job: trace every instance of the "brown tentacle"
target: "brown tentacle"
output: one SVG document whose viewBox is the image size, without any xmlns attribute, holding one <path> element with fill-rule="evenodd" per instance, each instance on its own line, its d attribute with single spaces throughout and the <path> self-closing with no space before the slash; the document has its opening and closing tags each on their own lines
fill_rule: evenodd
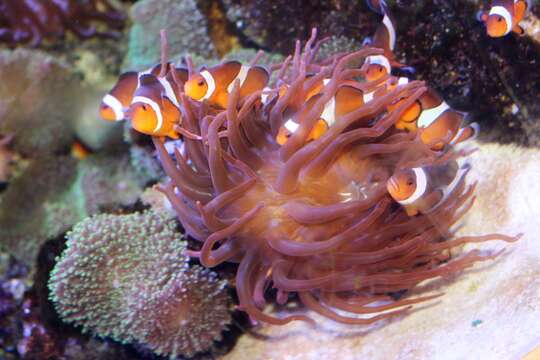
<svg viewBox="0 0 540 360">
<path fill-rule="evenodd" d="M 214 188 L 217 194 L 222 193 L 231 188 L 232 184 L 229 178 L 228 173 L 222 154 L 223 150 L 220 143 L 218 133 L 219 128 L 221 127 L 226 119 L 226 112 L 222 112 L 214 118 L 214 119 L 210 124 L 208 131 L 208 145 L 209 149 L 208 154 L 208 161 L 212 180 Z"/>
<path fill-rule="evenodd" d="M 301 224 L 320 224 L 333 221 L 341 217 L 360 211 L 368 209 L 377 203 L 386 193 L 386 186 L 383 184 L 378 186 L 372 195 L 366 199 L 334 204 L 333 205 L 319 206 L 311 205 L 298 200 L 294 200 L 287 203 L 284 207 L 288 215 Z"/>
<path fill-rule="evenodd" d="M 211 179 L 208 175 L 198 174 L 192 167 L 188 165 L 186 160 L 180 152 L 179 148 L 177 146 L 174 150 L 175 154 L 176 163 L 179 170 L 183 177 L 185 177 L 187 181 L 203 189 L 210 191 L 212 184 Z"/>
<path fill-rule="evenodd" d="M 211 200 L 212 194 L 186 180 L 186 179 L 173 162 L 160 139 L 156 137 L 152 137 L 153 142 L 157 151 L 160 160 L 165 170 L 170 177 L 181 192 L 190 198 L 201 201 L 205 203 Z"/>
</svg>

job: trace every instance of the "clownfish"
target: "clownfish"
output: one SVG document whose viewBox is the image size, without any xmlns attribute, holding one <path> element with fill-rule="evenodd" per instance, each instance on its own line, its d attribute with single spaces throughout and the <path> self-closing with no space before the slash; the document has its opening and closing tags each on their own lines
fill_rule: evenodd
<svg viewBox="0 0 540 360">
<path fill-rule="evenodd" d="M 121 74 L 117 82 L 114 86 L 103 98 L 99 109 L 100 117 L 105 120 L 110 121 L 122 121 L 125 117 L 125 111 L 129 106 L 138 84 L 138 73 L 133 71 Z"/>
<path fill-rule="evenodd" d="M 103 98 L 99 110 L 101 118 L 108 121 L 120 121 L 125 119 L 125 112 L 129 107 L 136 89 L 140 86 L 140 78 L 145 75 L 150 74 L 157 76 L 161 70 L 161 64 L 158 64 L 144 71 L 138 72 L 131 71 L 121 74 L 117 82 L 113 87 Z M 186 75 L 188 71 L 182 68 L 177 68 L 177 73 L 181 75 L 185 72 Z M 187 80 L 187 75 L 183 76 L 182 75 L 183 81 Z M 169 62 L 166 67 L 169 67 Z"/>
<path fill-rule="evenodd" d="M 480 20 L 484 22 L 486 26 L 487 34 L 491 37 L 501 37 L 506 35 L 513 31 L 521 36 L 525 32 L 519 24 L 525 16 L 527 9 L 531 7 L 529 1 L 523 0 L 495 0 L 492 5 L 489 12 L 484 12 L 480 14 Z"/>
<path fill-rule="evenodd" d="M 264 89 L 268 83 L 270 76 L 267 70 L 260 66 L 246 66 L 237 61 L 230 61 L 208 69 L 203 68 L 201 72 L 193 75 L 185 82 L 184 89 L 186 95 L 195 100 L 200 101 L 207 100 L 210 104 L 224 108 L 226 107 L 229 93 L 232 91 L 236 79 L 240 81 L 240 97 L 243 98 L 256 91 Z"/>
<path fill-rule="evenodd" d="M 477 123 L 472 123 L 465 127 L 461 127 L 464 121 L 464 114 L 453 109 L 432 89 L 428 89 L 419 99 L 403 112 L 400 118 L 396 121 L 395 127 L 399 130 L 414 132 L 423 129 L 420 137 L 423 143 L 430 146 L 431 150 L 442 150 L 446 144 L 453 145 L 474 138 L 479 132 L 479 127 Z M 407 84 L 408 78 L 399 78 L 397 84 Z M 401 100 L 388 107 L 392 110 L 405 100 Z"/>
<path fill-rule="evenodd" d="M 337 117 L 349 113 L 364 104 L 364 93 L 359 89 L 350 85 L 341 85 L 338 89 L 335 95 L 325 105 L 319 119 L 312 129 L 306 141 L 311 141 L 320 138 L 335 122 Z M 278 131 L 276 138 L 276 142 L 280 145 L 285 144 L 288 139 L 301 125 L 292 117 L 285 121 Z M 311 108 L 312 104 L 319 99 L 318 95 L 312 97 L 306 102 L 305 109 Z M 330 80 L 325 80 L 325 84 Z"/>
<path fill-rule="evenodd" d="M 174 86 L 170 74 L 165 77 L 158 77 L 148 73 L 140 78 L 140 86 L 135 93 L 128 111 L 128 116 L 131 121 L 131 125 L 135 130 L 148 135 L 159 136 L 167 136 L 174 139 L 179 139 L 179 134 L 174 130 L 174 126 L 180 123 L 181 118 L 180 107 L 178 100 L 178 89 Z M 187 69 L 184 76 L 187 77 Z M 180 69 L 179 73 L 184 72 Z"/>
<path fill-rule="evenodd" d="M 392 70 L 392 66 L 402 67 L 404 66 L 394 60 L 394 51 L 396 43 L 396 30 L 395 21 L 387 9 L 383 1 L 380 5 L 381 12 L 384 16 L 381 24 L 377 28 L 371 44 L 374 47 L 383 49 L 384 53 L 381 55 L 373 55 L 366 58 L 364 63 L 365 77 L 367 81 L 375 81 L 386 75 L 390 75 Z"/>
<path fill-rule="evenodd" d="M 408 216 L 414 216 L 420 213 L 425 214 L 434 210 L 450 196 L 455 189 L 462 181 L 467 173 L 470 169 L 470 165 L 466 164 L 460 167 L 456 161 L 451 161 L 446 164 L 403 169 L 398 169 L 390 178 L 387 182 L 387 190 L 391 197 L 404 208 Z"/>
</svg>

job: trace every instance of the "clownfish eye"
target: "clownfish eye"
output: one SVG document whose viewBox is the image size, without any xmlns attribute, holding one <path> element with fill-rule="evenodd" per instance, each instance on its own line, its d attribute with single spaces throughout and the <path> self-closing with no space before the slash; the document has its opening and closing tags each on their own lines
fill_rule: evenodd
<svg viewBox="0 0 540 360">
<path fill-rule="evenodd" d="M 497 18 L 497 22 L 502 22 L 503 20 L 503 18 L 499 16 Z"/>
<path fill-rule="evenodd" d="M 379 72 L 383 72 L 383 68 L 381 66 L 379 69 Z"/>
<path fill-rule="evenodd" d="M 204 84 L 204 80 L 202 79 L 200 79 L 197 83 L 198 86 L 203 86 Z"/>
<path fill-rule="evenodd" d="M 414 181 L 412 179 L 408 179 L 407 181 L 407 185 L 409 186 L 413 186 L 414 185 Z"/>
<path fill-rule="evenodd" d="M 147 109 L 147 107 L 144 103 L 142 106 L 143 111 L 146 111 Z"/>
</svg>

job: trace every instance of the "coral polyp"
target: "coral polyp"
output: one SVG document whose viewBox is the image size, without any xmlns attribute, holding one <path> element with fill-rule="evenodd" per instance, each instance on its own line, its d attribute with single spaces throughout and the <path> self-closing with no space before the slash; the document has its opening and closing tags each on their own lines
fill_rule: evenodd
<svg viewBox="0 0 540 360">
<path fill-rule="evenodd" d="M 292 314 L 279 318 L 264 311 L 265 305 L 270 302 L 266 290 L 270 287 L 277 289 L 276 301 L 283 305 L 294 292 L 308 309 L 340 322 L 355 324 L 365 324 L 404 313 L 413 304 L 431 299 L 436 295 L 394 299 L 387 294 L 413 289 L 421 282 L 461 271 L 479 261 L 491 259 L 498 254 L 472 250 L 455 256 L 453 250 L 466 243 L 494 240 L 513 241 L 518 238 L 498 234 L 470 237 L 455 237 L 455 225 L 474 203 L 474 185 L 466 185 L 466 171 L 434 206 L 410 217 L 402 205 L 393 199 L 386 190 L 389 179 L 398 169 L 429 169 L 460 161 L 468 152 L 447 143 L 442 151 L 434 151 L 420 139 L 422 131 L 411 133 L 398 130 L 395 125 L 405 111 L 421 97 L 427 89 L 423 82 L 413 81 L 356 104 L 353 109 L 342 113 L 339 92 L 345 85 L 367 94 L 378 84 L 357 81 L 364 71 L 347 65 L 357 60 L 381 54 L 382 50 L 367 48 L 348 54 L 339 54 L 318 63 L 313 62 L 320 45 L 313 34 L 302 50 L 298 41 L 294 55 L 277 67 L 276 82 L 268 88 L 240 98 L 240 81 L 232 82 L 225 111 L 180 95 L 181 122 L 182 132 L 197 135 L 185 139 L 185 150 L 175 150 L 174 160 L 166 150 L 162 139 L 153 138 L 166 174 L 171 178 L 162 188 L 170 201 L 187 233 L 200 242 L 202 247 L 191 252 L 204 266 L 213 267 L 225 262 L 239 263 L 235 280 L 240 306 L 252 319 L 275 324 L 284 324 L 294 320 L 312 321 L 306 314 Z M 297 125 L 282 147 L 276 141 L 278 130 L 292 118 Z M 314 137 L 310 135 L 321 119 L 329 119 L 327 130 Z M 423 186 L 436 192 L 437 188 L 419 181 L 416 188 Z M 324 83 L 314 96 L 312 90 L 318 82 Z"/>
<path fill-rule="evenodd" d="M 185 251 L 186 247 L 181 235 L 175 228 L 175 221 L 160 213 L 146 212 L 127 215 L 100 215 L 89 218 L 76 225 L 68 235 L 67 247 L 52 272 L 49 284 L 52 299 L 58 312 L 65 321 L 81 326 L 84 331 L 128 343 L 138 342 L 147 346 L 157 353 L 175 358 L 179 355 L 191 356 L 211 348 L 214 340 L 221 338 L 221 333 L 230 321 L 229 300 L 225 282 L 218 279 L 215 273 L 197 266 L 189 267 Z"/>
</svg>

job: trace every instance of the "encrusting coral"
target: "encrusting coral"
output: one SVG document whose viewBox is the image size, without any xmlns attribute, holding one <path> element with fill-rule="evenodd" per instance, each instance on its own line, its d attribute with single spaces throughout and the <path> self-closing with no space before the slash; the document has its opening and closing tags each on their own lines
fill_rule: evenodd
<svg viewBox="0 0 540 360">
<path fill-rule="evenodd" d="M 32 46 L 38 46 L 45 39 L 62 39 L 68 29 L 80 38 L 87 38 L 95 36 L 115 37 L 119 35 L 118 30 L 124 26 L 125 15 L 110 4 L 109 0 L 91 0 L 87 1 L 69 0 L 41 1 L 31 0 L 0 0 L 0 42 L 4 42 L 13 47 L 19 44 L 28 44 Z M 100 32 L 96 29 L 95 24 L 100 22 L 116 30 Z"/>
<path fill-rule="evenodd" d="M 241 307 L 253 319 L 275 324 L 284 324 L 294 320 L 312 321 L 308 316 L 293 314 L 279 319 L 263 311 L 268 300 L 266 290 L 270 286 L 277 289 L 276 301 L 283 305 L 294 292 L 307 308 L 337 321 L 350 324 L 365 324 L 402 314 L 413 304 L 431 299 L 438 295 L 395 300 L 387 294 L 413 289 L 421 282 L 461 271 L 479 261 L 491 259 L 497 255 L 474 250 L 455 256 L 453 250 L 467 243 L 495 240 L 514 241 L 520 238 L 497 234 L 454 238 L 455 224 L 470 208 L 474 200 L 474 185 L 466 186 L 466 172 L 436 206 L 415 216 L 389 196 L 385 184 L 397 185 L 391 178 L 396 171 L 404 169 L 434 169 L 448 166 L 468 153 L 448 144 L 443 151 L 436 151 L 420 139 L 422 132 L 404 132 L 395 128 L 396 121 L 427 91 L 423 82 L 413 81 L 358 104 L 352 111 L 336 114 L 332 124 L 317 138 L 308 137 L 327 109 L 340 89 L 364 72 L 346 65 L 358 59 L 381 54 L 381 50 L 367 48 L 314 63 L 319 46 L 314 32 L 302 51 L 298 41 L 294 55 L 288 58 L 278 67 L 277 84 L 286 84 L 285 88 L 264 90 L 269 96 L 267 101 L 259 101 L 263 92 L 257 91 L 241 99 L 239 81 L 231 83 L 226 109 L 222 110 L 180 94 L 181 123 L 176 130 L 195 135 L 185 138 L 185 152 L 175 151 L 175 160 L 166 150 L 162 140 L 155 136 L 154 141 L 165 171 L 171 177 L 162 189 L 175 209 L 186 232 L 202 244 L 201 250 L 190 252 L 209 268 L 228 261 L 239 263 L 235 284 Z M 276 135 L 290 116 L 290 108 L 296 109 L 296 129 L 281 147 L 276 143 Z M 302 106 L 309 90 L 325 78 L 325 82 L 319 93 Z M 352 85 L 365 94 L 374 84 L 367 82 Z M 440 134 L 449 143 L 448 134 Z"/>
<path fill-rule="evenodd" d="M 151 211 L 126 215 L 101 214 L 87 219 L 76 225 L 68 235 L 66 248 L 51 274 L 49 285 L 52 299 L 59 314 L 65 321 L 82 326 L 82 330 L 127 343 L 139 342 L 146 345 L 159 354 L 167 355 L 173 358 L 179 355 L 191 356 L 212 347 L 213 340 L 220 339 L 222 331 L 230 321 L 229 298 L 225 287 L 226 283 L 217 279 L 215 273 L 197 266 L 189 267 L 186 245 L 177 229 L 175 220 L 162 214 Z"/>
</svg>

